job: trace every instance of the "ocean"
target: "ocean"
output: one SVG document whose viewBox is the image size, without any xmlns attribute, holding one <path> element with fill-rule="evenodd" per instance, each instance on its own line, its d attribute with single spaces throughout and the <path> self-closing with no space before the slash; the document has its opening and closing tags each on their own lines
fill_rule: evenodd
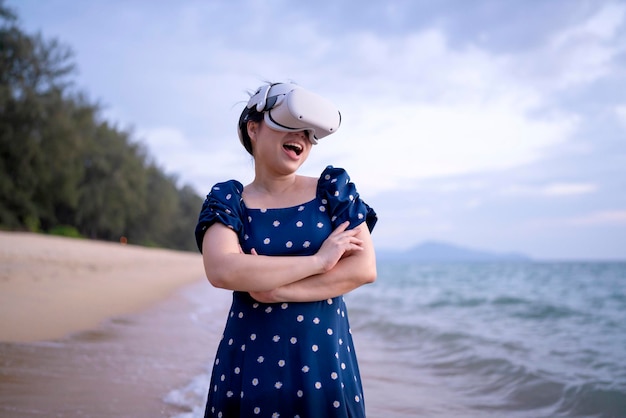
<svg viewBox="0 0 626 418">
<path fill-rule="evenodd" d="M 379 261 L 377 281 L 345 296 L 365 390 L 365 402 L 370 418 L 439 417 L 626 417 L 626 262 L 540 262 L 456 263 L 434 264 Z M 209 353 L 206 371 L 182 388 L 175 388 L 163 398 L 166 402 L 191 411 L 175 416 L 179 418 L 202 417 L 213 353 Z M 202 310 L 206 310 L 201 293 L 195 292 L 198 310 L 190 315 L 197 321 L 202 319 Z"/>
</svg>

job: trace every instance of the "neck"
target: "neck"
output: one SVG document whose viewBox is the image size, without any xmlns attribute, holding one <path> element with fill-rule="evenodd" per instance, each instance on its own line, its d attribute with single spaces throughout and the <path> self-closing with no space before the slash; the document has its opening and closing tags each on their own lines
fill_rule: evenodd
<svg viewBox="0 0 626 418">
<path fill-rule="evenodd" d="M 252 183 L 251 183 L 258 192 L 273 195 L 279 195 L 287 192 L 295 186 L 297 182 L 297 177 L 295 173 L 290 175 L 282 176 L 259 176 L 258 173 Z"/>
</svg>

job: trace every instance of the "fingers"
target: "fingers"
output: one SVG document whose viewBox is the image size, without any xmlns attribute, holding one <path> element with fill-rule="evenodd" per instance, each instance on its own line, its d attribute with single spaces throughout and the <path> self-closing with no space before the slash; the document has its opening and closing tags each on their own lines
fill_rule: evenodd
<svg viewBox="0 0 626 418">
<path fill-rule="evenodd" d="M 343 252 L 359 251 L 363 250 L 363 240 L 355 237 L 355 231 L 347 231 L 335 236 L 331 241 Z"/>
<path fill-rule="evenodd" d="M 348 226 L 350 225 L 350 221 L 346 221 L 342 223 L 330 234 L 329 238 L 331 236 L 337 236 L 343 234 L 344 234 L 348 236 L 354 236 L 358 234 L 360 230 L 356 229 L 347 230 Z"/>
<path fill-rule="evenodd" d="M 339 241 L 343 241 L 350 245 L 352 244 L 360 246 L 363 244 L 363 240 L 356 237 L 361 232 L 357 229 L 346 230 L 350 223 L 351 222 L 347 221 L 341 224 L 335 229 L 331 235 L 335 234 L 335 238 Z"/>
<path fill-rule="evenodd" d="M 351 237 L 349 241 L 348 242 L 348 250 L 363 250 L 363 240 L 359 239 L 355 237 Z"/>
<path fill-rule="evenodd" d="M 346 230 L 350 223 L 349 221 L 344 221 L 343 223 L 338 226 L 335 230 L 336 231 L 342 232 Z"/>
</svg>

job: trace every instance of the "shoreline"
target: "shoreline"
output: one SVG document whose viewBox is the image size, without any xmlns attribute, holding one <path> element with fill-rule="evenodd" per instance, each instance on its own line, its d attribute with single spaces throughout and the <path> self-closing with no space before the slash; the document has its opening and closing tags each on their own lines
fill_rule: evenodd
<svg viewBox="0 0 626 418">
<path fill-rule="evenodd" d="M 166 299 L 140 312 L 108 319 L 95 328 L 78 332 L 61 339 L 26 343 L 0 343 L 0 416 L 40 417 L 47 416 L 104 416 L 161 417 L 188 416 L 194 405 L 203 404 L 204 392 L 193 399 L 179 399 L 175 402 L 166 401 L 170 393 L 189 384 L 196 376 L 207 374 L 219 341 L 231 295 L 214 290 L 208 283 L 193 283 L 182 288 Z M 198 314 L 197 295 L 210 295 L 213 302 L 209 308 Z"/>
<path fill-rule="evenodd" d="M 190 402 L 170 402 L 165 399 L 172 391 L 185 386 L 198 375 L 205 374 L 213 359 L 230 302 L 230 293 L 212 287 L 205 279 L 200 254 L 189 253 L 34 234 L 0 232 L 0 416 L 40 417 L 47 416 L 106 416 L 169 417 L 191 413 Z"/>
</svg>

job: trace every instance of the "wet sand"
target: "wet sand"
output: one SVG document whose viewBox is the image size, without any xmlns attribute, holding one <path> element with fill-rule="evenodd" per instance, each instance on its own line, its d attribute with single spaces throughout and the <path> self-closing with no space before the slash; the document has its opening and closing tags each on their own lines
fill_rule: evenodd
<svg viewBox="0 0 626 418">
<path fill-rule="evenodd" d="M 170 417 L 186 410 L 162 401 L 170 390 L 188 383 L 194 376 L 205 371 L 214 354 L 230 299 L 229 293 L 212 288 L 205 280 L 200 255 L 73 239 L 0 232 L 0 417 L 104 417 L 121 416 L 144 417 Z M 190 297 L 200 287 L 209 297 L 204 311 L 200 313 Z"/>
</svg>

